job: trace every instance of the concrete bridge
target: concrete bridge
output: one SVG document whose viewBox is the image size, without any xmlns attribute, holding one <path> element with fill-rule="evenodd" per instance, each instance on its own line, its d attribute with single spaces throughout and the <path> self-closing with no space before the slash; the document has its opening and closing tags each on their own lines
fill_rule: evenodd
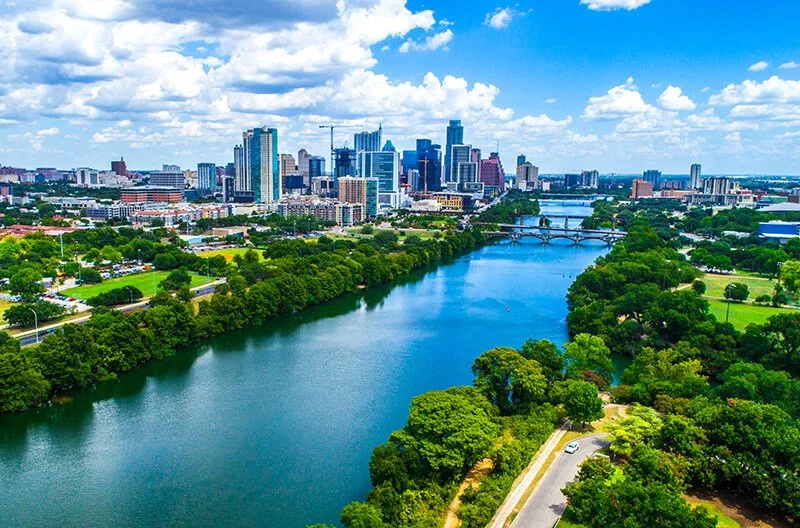
<svg viewBox="0 0 800 528">
<path fill-rule="evenodd" d="M 612 245 L 624 239 L 627 233 L 616 231 L 608 231 L 530 226 L 522 226 L 511 224 L 499 224 L 498 228 L 510 230 L 492 231 L 484 231 L 484 234 L 490 237 L 502 237 L 510 239 L 514 243 L 518 243 L 524 238 L 534 238 L 548 244 L 551 240 L 564 239 L 579 244 L 585 241 L 598 241 L 608 245 Z"/>
</svg>

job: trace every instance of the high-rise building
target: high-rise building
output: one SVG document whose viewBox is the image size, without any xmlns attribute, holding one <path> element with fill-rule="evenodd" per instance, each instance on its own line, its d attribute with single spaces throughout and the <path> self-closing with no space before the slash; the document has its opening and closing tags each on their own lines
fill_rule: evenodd
<svg viewBox="0 0 800 528">
<path fill-rule="evenodd" d="M 280 174 L 280 165 L 278 151 L 278 131 L 274 128 L 262 127 L 246 132 L 244 138 L 244 149 L 247 171 L 250 178 L 253 200 L 258 203 L 271 203 L 279 201 L 282 193 L 282 184 Z"/>
<path fill-rule="evenodd" d="M 525 164 L 527 160 L 526 161 L 526 156 L 522 154 L 521 154 L 517 156 L 517 167 L 518 167 Z"/>
<path fill-rule="evenodd" d="M 378 213 L 379 195 L 379 182 L 377 178 L 364 178 L 344 177 L 339 179 L 339 201 L 349 203 L 360 203 L 364 205 L 367 217 L 376 217 Z"/>
<path fill-rule="evenodd" d="M 224 175 L 221 180 L 222 198 L 223 202 L 227 203 L 235 201 L 235 181 L 234 177 L 229 175 Z"/>
<path fill-rule="evenodd" d="M 205 195 L 212 194 L 216 191 L 217 185 L 217 174 L 216 165 L 213 163 L 198 163 L 197 170 L 197 187 L 199 195 Z"/>
<path fill-rule="evenodd" d="M 582 171 L 581 178 L 583 187 L 592 188 L 594 189 L 599 188 L 599 172 L 596 170 L 589 170 L 587 171 Z"/>
<path fill-rule="evenodd" d="M 564 186 L 567 188 L 572 188 L 581 185 L 582 180 L 580 174 L 565 174 L 564 181 Z"/>
<path fill-rule="evenodd" d="M 446 182 L 456 181 L 458 180 L 453 179 L 456 173 L 452 168 L 452 147 L 455 145 L 463 145 L 464 141 L 464 130 L 460 120 L 451 120 L 447 128 L 446 137 L 446 145 L 444 165 L 444 176 Z"/>
<path fill-rule="evenodd" d="M 326 166 L 326 158 L 321 156 L 310 156 L 308 163 L 308 167 L 309 178 L 321 177 L 325 175 Z"/>
<path fill-rule="evenodd" d="M 538 185 L 539 168 L 528 162 L 525 162 L 518 166 L 516 172 L 516 184 L 518 189 L 525 191 L 530 191 L 536 189 Z"/>
<path fill-rule="evenodd" d="M 305 149 L 299 149 L 297 157 L 297 164 L 298 172 L 304 179 L 305 184 L 308 185 L 310 184 L 309 177 L 309 161 L 311 157 Z"/>
<path fill-rule="evenodd" d="M 441 190 L 442 186 L 442 159 L 441 146 L 437 144 L 433 144 L 430 139 L 417 139 L 416 144 L 417 159 L 418 159 L 417 169 L 420 175 L 421 179 L 419 186 L 415 186 L 413 190 L 423 192 L 437 192 Z"/>
<path fill-rule="evenodd" d="M 242 134 L 246 142 L 241 145 L 234 146 L 234 199 L 238 202 L 253 201 L 251 179 L 249 176 L 249 155 L 246 154 L 244 148 L 245 145 L 249 146 L 246 140 L 251 133 L 249 131 Z"/>
<path fill-rule="evenodd" d="M 358 157 L 358 171 L 360 176 L 364 178 L 377 178 L 379 182 L 379 193 L 395 193 L 399 192 L 399 153 L 390 151 L 381 151 L 379 152 L 359 152 Z"/>
<path fill-rule="evenodd" d="M 632 198 L 635 199 L 651 197 L 653 196 L 653 183 L 639 179 L 635 179 L 632 183 Z"/>
<path fill-rule="evenodd" d="M 716 195 L 726 195 L 735 193 L 738 186 L 732 179 L 723 177 L 712 177 L 704 180 L 703 185 L 703 194 Z"/>
<path fill-rule="evenodd" d="M 494 187 L 501 191 L 503 191 L 505 187 L 505 175 L 499 153 L 493 152 L 488 159 L 482 160 L 481 163 L 479 177 L 479 181 L 481 181 L 488 187 Z"/>
<path fill-rule="evenodd" d="M 455 144 L 451 146 L 450 156 L 451 172 L 446 181 L 449 183 L 455 182 L 462 183 L 459 179 L 459 165 L 462 163 L 469 163 L 471 160 L 471 155 L 472 149 L 471 145 Z"/>
<path fill-rule="evenodd" d="M 89 168 L 80 168 L 76 170 L 76 184 L 80 186 L 89 187 L 93 186 L 98 185 L 99 181 L 99 174 L 97 170 Z"/>
<path fill-rule="evenodd" d="M 643 174 L 643 180 L 653 184 L 653 190 L 658 190 L 661 186 L 661 179 L 662 175 L 661 171 L 655 170 L 646 170 Z"/>
<path fill-rule="evenodd" d="M 384 145 L 381 149 L 382 152 L 397 152 L 397 150 L 393 144 L 391 140 L 387 140 Z"/>
<path fill-rule="evenodd" d="M 476 163 L 477 169 L 477 181 L 482 181 L 481 177 L 481 173 L 482 165 L 481 167 L 482 154 L 481 149 L 475 148 L 471 149 L 470 161 Z"/>
<path fill-rule="evenodd" d="M 478 182 L 478 164 L 471 161 L 457 163 L 457 179 L 460 190 L 466 190 L 469 186 L 469 184 Z"/>
<path fill-rule="evenodd" d="M 335 164 L 333 172 L 334 182 L 336 182 L 339 178 L 349 176 L 354 176 L 358 175 L 357 168 L 357 150 L 346 148 L 338 148 L 334 150 L 334 162 Z"/>
<path fill-rule="evenodd" d="M 185 173 L 179 170 L 163 170 L 150 173 L 149 178 L 149 185 L 156 187 L 178 189 L 183 190 L 185 187 Z M 170 165 L 165 165 L 164 167 L 173 169 L 177 166 Z"/>
<path fill-rule="evenodd" d="M 122 157 L 119 161 L 111 161 L 111 171 L 115 173 L 120 176 L 127 176 L 127 168 L 126 163 Z"/>
<path fill-rule="evenodd" d="M 290 154 L 280 154 L 280 172 L 282 177 L 286 176 L 297 175 L 297 167 L 295 163 L 295 158 Z"/>
<path fill-rule="evenodd" d="M 698 190 L 703 188 L 702 168 L 700 164 L 692 164 L 690 170 L 690 190 Z"/>
<path fill-rule="evenodd" d="M 379 129 L 372 132 L 363 131 L 359 133 L 354 134 L 354 149 L 356 152 L 369 151 L 373 152 L 381 150 L 382 142 L 382 125 L 379 125 Z"/>
</svg>

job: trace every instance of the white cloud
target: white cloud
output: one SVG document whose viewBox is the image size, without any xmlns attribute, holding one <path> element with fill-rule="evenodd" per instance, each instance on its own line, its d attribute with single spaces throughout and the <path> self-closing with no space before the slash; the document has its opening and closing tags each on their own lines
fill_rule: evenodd
<svg viewBox="0 0 800 528">
<path fill-rule="evenodd" d="M 800 68 L 800 63 L 798 63 L 794 61 L 790 61 L 782 64 L 779 67 L 779 69 L 793 69 Z"/>
<path fill-rule="evenodd" d="M 765 70 L 769 67 L 769 62 L 764 61 L 760 61 L 748 67 L 748 71 L 755 72 L 757 72 Z"/>
<path fill-rule="evenodd" d="M 784 80 L 777 76 L 772 77 L 760 83 L 752 80 L 747 80 L 740 84 L 730 84 L 719 93 L 711 96 L 708 104 L 715 105 L 730 105 L 764 103 L 800 103 L 800 81 Z"/>
<path fill-rule="evenodd" d="M 555 104 L 557 101 L 557 99 L 555 98 L 549 98 L 544 101 L 547 104 Z"/>
<path fill-rule="evenodd" d="M 523 17 L 533 11 L 532 9 L 527 11 L 522 12 L 510 7 L 505 7 L 503 8 L 497 8 L 493 11 L 486 14 L 484 20 L 484 25 L 488 26 L 494 29 L 504 29 L 508 27 L 515 18 Z"/>
<path fill-rule="evenodd" d="M 621 10 L 633 10 L 650 3 L 651 0 L 581 0 L 581 5 L 587 5 L 590 10 L 602 11 Z"/>
<path fill-rule="evenodd" d="M 646 103 L 634 84 L 632 78 L 628 78 L 625 84 L 611 88 L 604 96 L 590 97 L 588 106 L 584 109 L 583 118 L 591 120 L 609 120 L 625 118 L 630 115 L 646 113 L 657 111 L 655 107 Z"/>
<path fill-rule="evenodd" d="M 732 133 L 725 136 L 724 138 L 726 141 L 735 142 L 741 142 L 742 139 L 741 134 L 739 131 L 735 131 L 737 132 L 732 132 Z"/>
<path fill-rule="evenodd" d="M 664 109 L 672 111 L 692 111 L 697 108 L 697 104 L 691 100 L 688 96 L 684 95 L 681 88 L 670 85 L 664 91 L 661 95 L 658 100 L 659 103 Z"/>
<path fill-rule="evenodd" d="M 430 36 L 420 42 L 411 39 L 404 42 L 399 49 L 400 53 L 407 53 L 410 51 L 431 51 L 446 47 L 452 40 L 454 36 L 452 30 L 448 29 L 444 31 Z"/>
<path fill-rule="evenodd" d="M 59 135 L 60 131 L 58 127 L 54 127 L 46 129 L 40 130 L 35 134 L 39 137 L 41 137 L 54 136 Z"/>
</svg>

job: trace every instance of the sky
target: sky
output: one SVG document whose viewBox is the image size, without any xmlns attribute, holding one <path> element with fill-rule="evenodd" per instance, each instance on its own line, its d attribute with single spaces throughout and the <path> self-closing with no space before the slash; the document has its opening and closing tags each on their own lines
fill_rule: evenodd
<svg viewBox="0 0 800 528">
<path fill-rule="evenodd" d="M 415 138 L 425 137 L 444 144 L 447 121 L 461 118 L 467 141 L 487 154 L 499 148 L 507 172 L 512 172 L 517 154 L 525 154 L 544 174 L 596 169 L 604 173 L 637 173 L 649 168 L 682 175 L 697 161 L 708 174 L 800 174 L 800 3 L 795 0 L 740 1 L 718 0 L 545 0 L 511 3 L 464 0 L 294 0 L 247 2 L 240 0 L 0 0 L 0 165 L 69 168 L 87 166 L 108 170 L 111 160 L 124 157 L 132 169 L 153 169 L 167 163 L 194 168 L 198 162 L 228 163 L 244 129 L 263 126 L 278 128 L 280 152 L 296 153 L 299 147 L 329 157 L 329 133 L 318 125 L 337 124 L 336 145 L 353 144 L 353 132 L 382 128 L 399 150 L 413 148 Z"/>
</svg>

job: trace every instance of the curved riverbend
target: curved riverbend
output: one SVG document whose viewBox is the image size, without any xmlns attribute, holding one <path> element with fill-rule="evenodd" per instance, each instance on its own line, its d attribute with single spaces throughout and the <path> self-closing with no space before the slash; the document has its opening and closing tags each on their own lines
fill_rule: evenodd
<svg viewBox="0 0 800 528">
<path fill-rule="evenodd" d="M 575 276 L 607 249 L 603 247 L 525 242 L 519 245 L 501 244 L 485 248 L 400 284 L 342 298 L 297 315 L 217 338 L 168 360 L 155 362 L 112 383 L 70 395 L 70 401 L 33 412 L 0 417 L 0 526 L 252 526 L 298 528 L 317 522 L 336 523 L 342 505 L 362 498 L 369 488 L 368 462 L 371 450 L 405 422 L 410 399 L 423 392 L 471 382 L 470 363 L 484 350 L 499 345 L 519 346 L 530 337 L 567 341 L 565 293 Z"/>
</svg>

